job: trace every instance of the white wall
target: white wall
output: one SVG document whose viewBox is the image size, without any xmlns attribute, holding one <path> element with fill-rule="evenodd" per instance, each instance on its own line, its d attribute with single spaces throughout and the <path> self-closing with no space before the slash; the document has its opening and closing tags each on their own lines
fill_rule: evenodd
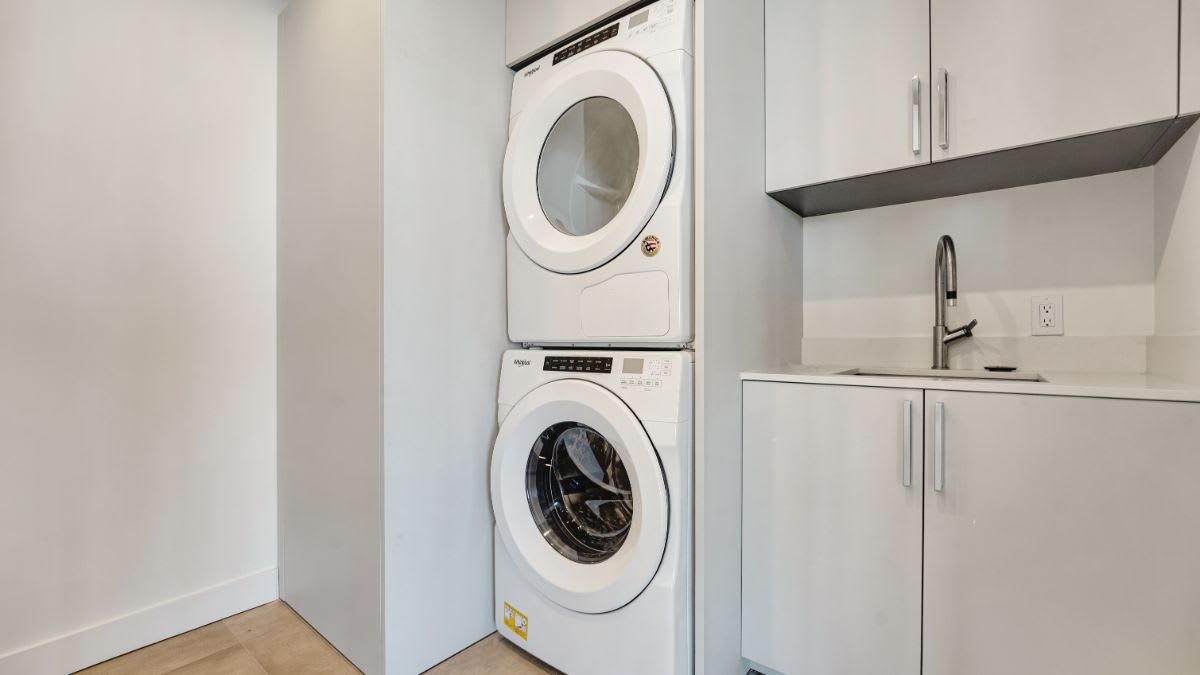
<svg viewBox="0 0 1200 675">
<path fill-rule="evenodd" d="M 1155 337 L 1151 340 L 1150 359 L 1151 371 L 1165 376 L 1200 382 L 1200 141 L 1200 127 L 1193 127 L 1155 167 L 1155 229 L 1156 325 Z"/>
<path fill-rule="evenodd" d="M 11 0 L 0 4 L 0 329 L 0 662 L 2 673 L 64 673 L 268 600 L 275 596 L 275 142 L 276 10 L 263 1 Z"/>
<path fill-rule="evenodd" d="M 977 318 L 976 338 L 952 347 L 955 364 L 988 360 L 1061 369 L 1145 370 L 1145 338 L 1155 330 L 1154 213 L 1155 189 L 1153 168 L 1074 180 L 812 218 L 805 220 L 804 298 L 805 362 L 820 362 L 850 355 L 852 349 L 892 338 L 905 339 L 889 358 L 928 366 L 930 333 L 933 322 L 933 260 L 938 236 L 948 233 L 955 239 L 958 256 L 959 306 L 949 310 L 949 320 L 956 325 Z M 1030 297 L 1043 294 L 1063 294 L 1065 337 L 1030 337 Z"/>
<path fill-rule="evenodd" d="M 747 671 L 740 657 L 741 517 L 741 388 L 738 375 L 741 370 L 776 367 L 799 359 L 802 333 L 802 281 L 799 263 L 804 257 L 801 219 L 764 194 L 764 82 L 763 5 L 742 0 L 698 0 L 696 38 L 697 261 L 696 502 L 695 621 L 696 673 L 730 675 Z"/>
<path fill-rule="evenodd" d="M 489 458 L 496 427 L 496 398 L 501 354 L 506 347 L 505 235 L 499 176 L 506 139 L 511 73 L 504 65 L 504 3 L 491 0 L 390 0 L 386 6 L 384 138 L 385 200 L 384 271 L 384 448 L 386 535 L 385 562 L 387 673 L 418 673 L 494 631 L 492 576 L 492 518 L 489 495 Z"/>
<path fill-rule="evenodd" d="M 281 596 L 365 673 L 383 673 L 381 436 L 382 432 L 382 299 L 381 32 L 382 8 L 378 0 L 294 0 L 279 20 L 279 475 Z"/>
<path fill-rule="evenodd" d="M 505 53 L 505 62 L 512 65 L 554 44 L 563 38 L 639 2 L 639 0 L 572 0 L 568 2 L 561 0 L 508 0 L 506 14 L 507 47 Z"/>
</svg>

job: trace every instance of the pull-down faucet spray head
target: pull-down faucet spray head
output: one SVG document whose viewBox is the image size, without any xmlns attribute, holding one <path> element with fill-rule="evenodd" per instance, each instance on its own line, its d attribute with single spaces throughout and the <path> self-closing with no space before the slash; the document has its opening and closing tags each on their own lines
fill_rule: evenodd
<svg viewBox="0 0 1200 675">
<path fill-rule="evenodd" d="M 953 240 L 949 235 L 944 235 L 940 238 L 937 250 L 937 268 L 943 276 L 945 295 L 944 299 L 947 305 L 953 307 L 957 305 L 957 268 L 956 253 Z"/>
</svg>

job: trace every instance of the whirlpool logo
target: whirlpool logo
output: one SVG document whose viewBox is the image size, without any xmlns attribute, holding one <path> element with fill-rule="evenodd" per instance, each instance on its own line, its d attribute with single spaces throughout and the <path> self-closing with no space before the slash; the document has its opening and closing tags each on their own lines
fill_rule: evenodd
<svg viewBox="0 0 1200 675">
<path fill-rule="evenodd" d="M 514 359 L 513 363 L 515 366 L 522 367 L 530 366 L 532 361 L 524 359 Z"/>
</svg>

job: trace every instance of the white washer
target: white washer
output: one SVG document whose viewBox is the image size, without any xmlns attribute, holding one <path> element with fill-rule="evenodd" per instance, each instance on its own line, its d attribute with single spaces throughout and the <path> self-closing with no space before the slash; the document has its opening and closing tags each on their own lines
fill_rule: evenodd
<svg viewBox="0 0 1200 675">
<path fill-rule="evenodd" d="M 495 578 L 496 626 L 501 635 L 538 658 L 571 675 L 672 675 L 692 672 L 691 573 L 692 390 L 693 360 L 691 352 L 510 351 L 506 352 L 501 373 L 498 434 L 491 465 L 492 502 L 496 520 Z"/>
<path fill-rule="evenodd" d="M 502 190 L 510 232 L 507 243 L 509 337 L 524 345 L 681 347 L 692 341 L 693 194 L 692 161 L 692 0 L 661 0 L 611 22 L 515 73 L 509 139 L 503 167 Z"/>
</svg>

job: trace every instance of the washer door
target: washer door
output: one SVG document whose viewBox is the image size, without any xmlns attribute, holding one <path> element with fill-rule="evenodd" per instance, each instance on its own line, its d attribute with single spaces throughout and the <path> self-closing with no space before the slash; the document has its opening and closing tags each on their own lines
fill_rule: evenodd
<svg viewBox="0 0 1200 675">
<path fill-rule="evenodd" d="M 636 598 L 655 576 L 664 554 L 669 521 L 667 488 L 657 452 L 634 414 L 620 399 L 604 388 L 581 380 L 559 380 L 538 388 L 515 405 L 500 428 L 492 460 L 491 484 L 493 506 L 501 539 L 525 579 L 553 601 L 575 612 L 600 613 L 616 610 Z"/>
<path fill-rule="evenodd" d="M 560 273 L 577 273 L 600 267 L 628 247 L 653 215 L 665 192 L 672 171 L 675 149 L 675 125 L 668 95 L 654 70 L 643 60 L 625 52 L 607 51 L 583 56 L 563 66 L 524 109 L 511 132 L 504 163 L 502 183 L 506 212 L 512 235 L 527 256 L 543 268 Z"/>
</svg>

